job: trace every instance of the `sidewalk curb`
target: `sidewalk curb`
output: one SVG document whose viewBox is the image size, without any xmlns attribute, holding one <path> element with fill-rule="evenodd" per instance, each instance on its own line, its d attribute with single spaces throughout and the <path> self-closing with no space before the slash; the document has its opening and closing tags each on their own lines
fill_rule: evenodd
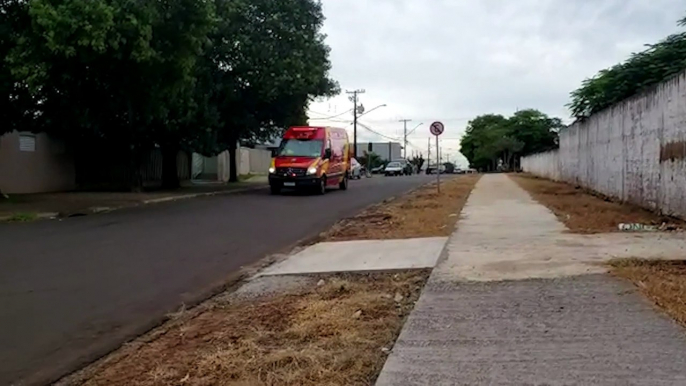
<svg viewBox="0 0 686 386">
<path fill-rule="evenodd" d="M 144 205 L 153 204 L 174 201 L 202 197 L 210 196 L 231 194 L 263 189 L 265 189 L 269 186 L 265 184 L 253 187 L 249 187 L 232 190 L 222 191 L 206 192 L 202 193 L 190 194 L 175 196 L 163 197 L 154 199 L 144 200 L 140 202 Z"/>
<path fill-rule="evenodd" d="M 31 222 L 35 220 L 50 219 L 57 218 L 60 214 L 56 212 L 41 212 L 39 213 L 35 213 L 35 219 L 30 221 L 24 221 L 27 222 Z M 11 219 L 17 215 L 15 214 L 11 215 L 0 216 L 0 223 L 5 222 L 12 222 Z M 16 221 L 19 222 L 23 222 L 21 221 Z"/>
<path fill-rule="evenodd" d="M 49 212 L 35 213 L 35 220 L 54 219 L 61 219 L 76 216 L 83 216 L 91 214 L 95 214 L 108 213 L 122 209 L 138 207 L 138 206 L 183 200 L 202 197 L 239 193 L 258 190 L 267 188 L 268 184 L 259 184 L 258 186 L 248 187 L 231 190 L 207 192 L 164 197 L 139 201 L 131 205 L 118 206 L 114 207 L 101 206 L 88 208 L 82 211 L 69 214 L 54 212 Z M 16 214 L 10 214 L 12 215 L 0 216 L 0 223 L 8 223 Z"/>
</svg>

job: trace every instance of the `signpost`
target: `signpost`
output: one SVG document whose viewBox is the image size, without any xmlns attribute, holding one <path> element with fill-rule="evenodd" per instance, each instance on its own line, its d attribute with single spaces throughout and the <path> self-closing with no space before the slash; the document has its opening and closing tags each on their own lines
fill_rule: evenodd
<svg viewBox="0 0 686 386">
<path fill-rule="evenodd" d="M 430 132 L 435 136 L 436 140 L 436 155 L 437 163 L 436 167 L 437 179 L 437 192 L 440 193 L 440 159 L 439 140 L 439 136 L 443 133 L 444 129 L 443 123 L 439 121 L 434 121 L 430 126 Z"/>
</svg>

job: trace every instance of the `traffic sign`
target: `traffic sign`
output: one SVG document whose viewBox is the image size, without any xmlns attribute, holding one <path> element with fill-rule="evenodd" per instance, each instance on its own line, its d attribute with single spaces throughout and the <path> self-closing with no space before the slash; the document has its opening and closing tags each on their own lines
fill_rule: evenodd
<svg viewBox="0 0 686 386">
<path fill-rule="evenodd" d="M 437 122 L 433 122 L 430 126 L 430 131 L 432 135 L 438 136 L 442 134 L 444 130 L 444 125 L 439 121 L 435 121 Z"/>
</svg>

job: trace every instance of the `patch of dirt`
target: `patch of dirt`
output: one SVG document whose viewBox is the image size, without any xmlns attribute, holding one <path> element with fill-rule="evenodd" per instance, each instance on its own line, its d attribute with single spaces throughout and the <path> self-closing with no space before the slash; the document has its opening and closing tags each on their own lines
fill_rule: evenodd
<svg viewBox="0 0 686 386">
<path fill-rule="evenodd" d="M 57 385 L 120 385 L 125 386 L 180 385 L 202 386 L 217 385 L 312 385 L 372 385 L 378 375 L 406 317 L 412 309 L 429 275 L 430 270 L 416 270 L 397 273 L 343 274 L 317 277 L 318 282 L 295 293 L 247 300 L 219 298 L 199 312 L 179 317 L 169 326 L 152 337 L 143 337 L 75 375 L 61 381 Z"/>
<path fill-rule="evenodd" d="M 663 224 L 668 224 L 668 228 L 686 228 L 686 222 L 666 216 L 662 216 L 632 204 L 620 203 L 608 198 L 577 186 L 535 177 L 527 174 L 511 174 L 510 176 L 519 186 L 528 191 L 535 200 L 547 207 L 574 233 L 592 234 L 597 233 L 617 232 L 620 223 L 636 223 L 659 226 Z"/>
<path fill-rule="evenodd" d="M 686 261 L 680 260 L 665 261 L 661 260 L 652 260 L 631 259 L 627 260 L 616 260 L 610 263 L 614 275 L 627 279 L 634 283 L 642 293 L 653 301 L 668 314 L 682 325 L 686 327 Z"/>
<path fill-rule="evenodd" d="M 370 239 L 392 239 L 426 237 L 447 236 L 451 234 L 458 219 L 461 211 L 469 195 L 480 176 L 472 173 L 472 175 L 461 175 L 441 182 L 441 194 L 437 193 L 435 184 L 426 185 L 394 200 L 371 207 L 354 217 L 342 220 L 321 238 L 327 241 L 336 241 Z"/>
</svg>

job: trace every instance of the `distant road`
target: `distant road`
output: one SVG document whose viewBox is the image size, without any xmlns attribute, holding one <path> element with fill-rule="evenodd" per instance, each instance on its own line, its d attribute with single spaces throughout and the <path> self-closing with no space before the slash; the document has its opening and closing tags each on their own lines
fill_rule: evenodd
<svg viewBox="0 0 686 386">
<path fill-rule="evenodd" d="M 24 224 L 0 224 L 0 384 L 44 384 L 89 362 L 150 327 L 153 321 L 180 307 L 183 302 L 224 281 L 239 269 L 323 230 L 342 218 L 354 215 L 366 206 L 430 181 L 432 176 L 378 177 L 351 182 L 349 191 L 332 191 L 324 196 L 287 195 L 271 196 L 264 190 L 194 199 L 122 210 L 106 214 Z"/>
</svg>

